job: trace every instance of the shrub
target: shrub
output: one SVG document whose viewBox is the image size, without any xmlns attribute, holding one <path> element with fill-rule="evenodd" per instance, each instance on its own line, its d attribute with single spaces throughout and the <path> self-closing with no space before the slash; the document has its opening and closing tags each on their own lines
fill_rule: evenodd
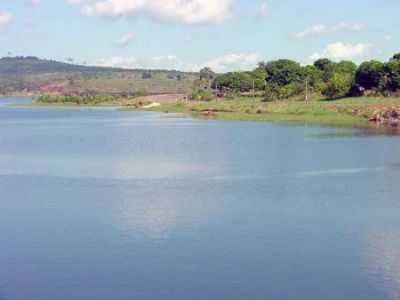
<svg viewBox="0 0 400 300">
<path fill-rule="evenodd" d="M 381 86 L 381 82 L 384 75 L 384 63 L 377 61 L 373 60 L 371 61 L 365 62 L 361 64 L 356 72 L 355 79 L 356 83 L 366 89 L 379 89 Z"/>
<path fill-rule="evenodd" d="M 353 78 L 350 74 L 344 73 L 334 73 L 331 79 L 327 84 L 325 89 L 322 94 L 330 98 L 334 98 L 346 96 L 349 92 L 353 84 Z"/>
</svg>

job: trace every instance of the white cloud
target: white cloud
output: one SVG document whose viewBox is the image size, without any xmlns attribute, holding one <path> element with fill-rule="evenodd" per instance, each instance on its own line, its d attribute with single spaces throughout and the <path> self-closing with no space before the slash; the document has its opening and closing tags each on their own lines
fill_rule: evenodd
<svg viewBox="0 0 400 300">
<path fill-rule="evenodd" d="M 120 37 L 116 42 L 117 45 L 121 47 L 125 47 L 129 45 L 134 39 L 135 38 L 135 34 L 133 32 L 129 32 Z"/>
<path fill-rule="evenodd" d="M 84 2 L 84 0 L 66 0 L 67 3 L 73 5 L 80 4 Z"/>
<path fill-rule="evenodd" d="M 390 35 L 385 35 L 384 38 L 386 41 L 390 41 L 394 38 Z"/>
<path fill-rule="evenodd" d="M 180 60 L 174 55 L 167 55 L 165 56 L 158 56 L 146 59 L 139 59 L 132 57 L 116 57 L 106 58 L 98 60 L 91 64 L 97 66 L 111 67 L 131 69 L 157 69 L 174 70 L 178 70 L 192 72 L 199 71 L 200 67 L 194 64 L 187 64 Z"/>
<path fill-rule="evenodd" d="M 203 67 L 207 66 L 218 72 L 223 72 L 245 70 L 250 70 L 256 67 L 260 57 L 256 54 L 232 54 L 213 59 L 201 64 L 189 63 L 183 61 L 174 55 L 157 56 L 146 59 L 139 59 L 132 57 L 114 57 L 101 59 L 91 64 L 91 65 L 123 68 L 136 69 L 160 69 L 177 70 L 191 72 L 197 72 Z"/>
<path fill-rule="evenodd" d="M 230 16 L 232 0 L 66 0 L 67 3 L 81 6 L 82 12 L 87 15 L 97 15 L 109 17 L 126 17 L 142 15 L 146 15 L 161 21 L 169 21 L 190 24 L 204 24 L 221 22 Z"/>
<path fill-rule="evenodd" d="M 137 62 L 136 58 L 130 57 L 112 57 L 108 58 L 100 59 L 90 65 L 92 65 L 106 67 L 127 68 L 137 68 Z"/>
<path fill-rule="evenodd" d="M 231 54 L 211 60 L 204 65 L 208 66 L 216 72 L 225 72 L 241 70 L 248 70 L 252 69 L 256 67 L 259 60 L 259 56 L 254 53 L 248 54 Z"/>
<path fill-rule="evenodd" d="M 35 6 L 39 5 L 41 2 L 41 0 L 27 0 L 26 2 L 28 5 Z"/>
<path fill-rule="evenodd" d="M 13 19 L 13 15 L 11 13 L 3 11 L 0 11 L 0 29 L 6 26 L 11 23 Z"/>
<path fill-rule="evenodd" d="M 358 32 L 362 31 L 366 29 L 366 25 L 365 24 L 355 23 L 349 23 L 344 22 L 333 25 L 318 24 L 307 28 L 305 30 L 295 34 L 295 37 L 299 38 L 318 37 L 335 33 L 341 31 L 347 31 Z"/>
<path fill-rule="evenodd" d="M 261 17 L 267 17 L 269 14 L 269 7 L 268 2 L 265 1 L 261 3 L 260 9 L 259 13 Z"/>
<path fill-rule="evenodd" d="M 356 44 L 337 42 L 328 45 L 323 51 L 319 53 L 315 53 L 309 57 L 312 60 L 316 60 L 320 58 L 329 58 L 335 60 L 347 59 L 351 60 L 363 58 L 373 46 L 371 44 L 367 44 L 361 43 Z"/>
</svg>

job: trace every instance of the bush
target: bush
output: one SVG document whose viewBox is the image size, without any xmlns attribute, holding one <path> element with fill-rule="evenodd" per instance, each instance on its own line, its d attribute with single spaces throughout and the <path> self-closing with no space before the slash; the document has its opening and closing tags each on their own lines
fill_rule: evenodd
<svg viewBox="0 0 400 300">
<path fill-rule="evenodd" d="M 210 90 L 198 89 L 194 91 L 193 91 L 192 95 L 192 99 L 194 100 L 201 101 L 211 101 L 215 99 L 215 97 L 212 91 Z"/>
<path fill-rule="evenodd" d="M 253 80 L 251 75 L 247 72 L 230 72 L 216 77 L 211 86 L 215 89 L 230 90 L 238 92 L 245 92 L 251 90 L 253 85 Z"/>
<path fill-rule="evenodd" d="M 303 78 L 303 74 L 302 69 L 299 63 L 290 60 L 282 59 L 280 60 L 272 61 L 266 64 L 265 68 L 266 74 L 266 79 L 269 84 L 275 84 L 279 86 L 284 86 L 301 81 Z"/>
<path fill-rule="evenodd" d="M 373 60 L 371 61 L 365 62 L 361 64 L 356 72 L 355 79 L 356 83 L 366 89 L 380 89 L 382 84 L 381 84 L 384 74 L 384 63 L 377 61 Z"/>
<path fill-rule="evenodd" d="M 346 96 L 349 92 L 353 84 L 353 78 L 351 74 L 343 73 L 334 73 L 331 79 L 327 84 L 325 89 L 322 94 L 330 98 L 335 98 L 342 97 Z"/>
<path fill-rule="evenodd" d="M 400 59 L 398 60 L 393 60 L 389 62 L 384 65 L 384 72 L 385 76 L 384 76 L 383 80 L 381 80 L 382 84 L 384 84 L 386 89 L 393 91 L 399 90 L 400 88 Z"/>
</svg>

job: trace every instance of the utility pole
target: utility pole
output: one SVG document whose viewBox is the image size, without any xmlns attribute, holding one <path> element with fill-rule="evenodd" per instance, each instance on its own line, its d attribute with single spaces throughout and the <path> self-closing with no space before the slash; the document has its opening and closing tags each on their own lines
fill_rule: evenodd
<svg viewBox="0 0 400 300">
<path fill-rule="evenodd" d="M 255 98 L 255 82 L 254 78 L 252 82 L 253 94 L 253 98 Z"/>
<path fill-rule="evenodd" d="M 218 102 L 220 95 L 221 97 L 222 99 L 222 95 L 220 91 L 220 88 L 217 82 L 216 81 L 216 86 L 217 100 Z"/>
<path fill-rule="evenodd" d="M 265 86 L 264 87 L 264 100 L 268 100 L 266 99 L 267 95 L 267 79 L 265 79 L 264 82 Z"/>
<path fill-rule="evenodd" d="M 307 104 L 309 100 L 308 87 L 308 79 L 306 79 L 305 82 L 305 101 Z"/>
</svg>

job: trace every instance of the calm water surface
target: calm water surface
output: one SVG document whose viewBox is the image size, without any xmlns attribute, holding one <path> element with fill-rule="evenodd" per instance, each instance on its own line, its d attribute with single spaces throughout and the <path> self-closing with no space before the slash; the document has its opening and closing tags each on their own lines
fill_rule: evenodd
<svg viewBox="0 0 400 300">
<path fill-rule="evenodd" d="M 326 299 L 400 299 L 400 137 L 359 135 L 357 130 L 257 123 L 205 121 L 155 113 L 125 112 L 109 109 L 12 108 L 7 104 L 30 102 L 21 98 L 5 98 L 0 101 L 0 300 L 49 300 L 94 299 L 98 300 L 159 299 L 189 300 Z"/>
</svg>

